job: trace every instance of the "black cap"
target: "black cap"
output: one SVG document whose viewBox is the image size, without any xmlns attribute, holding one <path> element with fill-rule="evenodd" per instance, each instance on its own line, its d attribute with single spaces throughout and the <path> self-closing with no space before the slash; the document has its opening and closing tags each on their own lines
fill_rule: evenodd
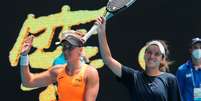
<svg viewBox="0 0 201 101">
<path fill-rule="evenodd" d="M 192 39 L 192 43 L 191 44 L 193 45 L 197 43 L 201 43 L 201 38 L 197 37 Z"/>
</svg>

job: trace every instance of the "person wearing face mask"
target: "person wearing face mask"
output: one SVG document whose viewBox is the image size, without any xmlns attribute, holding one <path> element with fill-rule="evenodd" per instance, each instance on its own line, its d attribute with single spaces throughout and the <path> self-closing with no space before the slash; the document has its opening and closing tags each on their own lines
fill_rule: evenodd
<svg viewBox="0 0 201 101">
<path fill-rule="evenodd" d="M 180 66 L 177 71 L 176 75 L 178 80 L 181 93 L 183 101 L 201 101 L 201 38 L 200 38 L 196 37 L 198 38 L 193 38 L 191 44 L 190 52 L 191 54 L 191 58 L 185 63 Z"/>
<path fill-rule="evenodd" d="M 99 17 L 96 21 L 96 23 L 98 26 L 98 35 L 100 51 L 102 58 L 104 62 L 107 66 L 117 77 L 120 81 L 122 83 L 128 88 L 130 94 L 131 100 L 132 101 L 180 101 L 180 98 L 181 99 L 178 85 L 176 77 L 172 74 L 166 72 L 167 69 L 169 64 L 168 57 L 169 52 L 167 46 L 164 41 L 160 40 L 153 40 L 147 43 L 145 46 L 144 61 L 145 59 L 145 71 L 142 71 L 142 72 L 126 66 L 122 64 L 118 61 L 112 57 L 109 46 L 107 42 L 106 33 L 106 21 L 103 17 Z"/>
</svg>

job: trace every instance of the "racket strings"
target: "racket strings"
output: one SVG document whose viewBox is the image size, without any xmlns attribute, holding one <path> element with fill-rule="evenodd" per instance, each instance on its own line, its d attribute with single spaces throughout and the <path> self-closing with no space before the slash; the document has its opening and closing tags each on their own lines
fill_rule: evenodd
<svg viewBox="0 0 201 101">
<path fill-rule="evenodd" d="M 107 9 L 111 12 L 117 11 L 118 10 L 125 6 L 127 5 L 125 4 L 127 4 L 131 1 L 133 0 L 109 0 L 108 4 L 107 5 Z"/>
</svg>

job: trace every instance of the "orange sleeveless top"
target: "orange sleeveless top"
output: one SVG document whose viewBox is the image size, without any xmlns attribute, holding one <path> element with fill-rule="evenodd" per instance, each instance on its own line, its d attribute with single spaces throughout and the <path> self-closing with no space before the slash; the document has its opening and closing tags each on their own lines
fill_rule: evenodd
<svg viewBox="0 0 201 101">
<path fill-rule="evenodd" d="M 59 73 L 57 77 L 58 87 L 58 96 L 59 101 L 84 101 L 84 93 L 85 89 L 84 74 L 87 67 L 87 66 L 85 63 L 81 68 L 80 72 L 79 73 L 72 76 L 68 76 L 65 71 L 65 69 L 64 69 Z"/>
</svg>

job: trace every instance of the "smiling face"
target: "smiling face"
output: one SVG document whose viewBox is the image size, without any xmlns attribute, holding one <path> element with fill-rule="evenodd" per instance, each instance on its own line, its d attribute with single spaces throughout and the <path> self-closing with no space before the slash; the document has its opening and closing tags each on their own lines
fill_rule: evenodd
<svg viewBox="0 0 201 101">
<path fill-rule="evenodd" d="M 149 69 L 154 68 L 152 69 L 158 68 L 159 69 L 160 64 L 163 58 L 163 55 L 160 50 L 158 46 L 154 44 L 150 45 L 149 45 L 146 50 L 145 53 L 144 57 L 146 68 L 147 69 Z"/>
</svg>

